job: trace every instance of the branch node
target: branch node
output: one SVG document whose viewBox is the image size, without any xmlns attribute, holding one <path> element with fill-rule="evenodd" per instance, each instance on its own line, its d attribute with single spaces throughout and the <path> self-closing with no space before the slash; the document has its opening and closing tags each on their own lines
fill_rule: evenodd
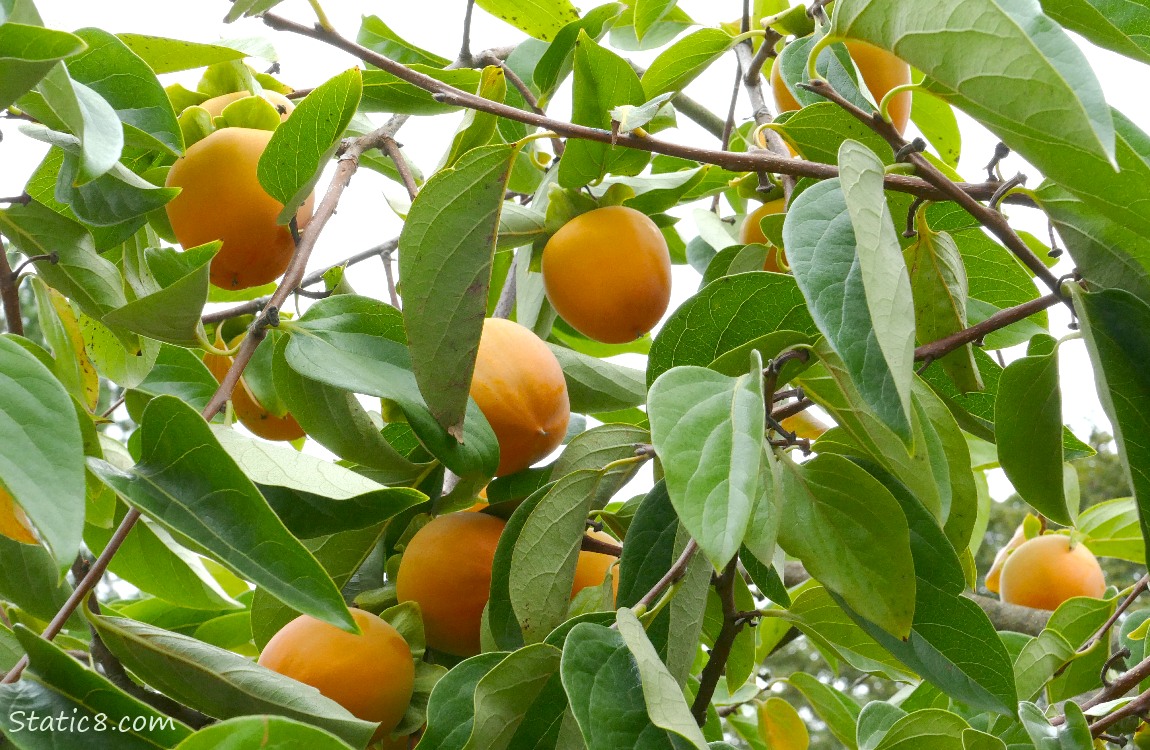
<svg viewBox="0 0 1150 750">
<path fill-rule="evenodd" d="M 895 162 L 904 162 L 908 161 L 910 156 L 925 151 L 927 145 L 925 140 L 920 137 L 916 137 L 915 139 L 898 149 L 895 155 Z M 876 115 L 881 123 L 881 115 L 876 113 Z"/>
<path fill-rule="evenodd" d="M 984 168 L 987 169 L 988 181 L 993 182 L 1001 179 L 998 173 L 999 163 L 1011 153 L 1010 148 L 1000 141 L 995 147 L 994 154 L 992 158 Z"/>
</svg>

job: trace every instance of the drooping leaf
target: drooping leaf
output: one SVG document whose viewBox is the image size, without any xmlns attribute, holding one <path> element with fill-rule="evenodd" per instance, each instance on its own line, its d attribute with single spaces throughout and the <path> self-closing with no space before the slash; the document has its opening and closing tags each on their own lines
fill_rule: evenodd
<svg viewBox="0 0 1150 750">
<path fill-rule="evenodd" d="M 73 176 L 75 185 L 87 183 L 105 174 L 118 162 L 124 146 L 124 131 L 116 112 L 108 102 L 96 91 L 71 77 L 64 63 L 57 63 L 39 83 L 38 91 L 59 121 L 76 139 L 76 150 L 79 155 Z"/>
<path fill-rule="evenodd" d="M 145 62 L 157 75 L 202 67 L 221 62 L 241 59 L 246 56 L 243 51 L 229 46 L 198 43 L 175 39 L 146 35 L 125 33 L 116 35 L 128 48 Z"/>
<path fill-rule="evenodd" d="M 0 336 L 0 485 L 26 513 L 62 571 L 68 569 L 79 548 L 84 516 L 84 478 L 82 437 L 72 399 L 59 381 L 39 360 L 12 338 Z"/>
<path fill-rule="evenodd" d="M 1138 508 L 1133 498 L 1117 498 L 1090 506 L 1079 517 L 1076 530 L 1084 536 L 1083 542 L 1096 556 L 1123 559 L 1142 565 L 1146 560 L 1145 546 L 1139 525 Z"/>
<path fill-rule="evenodd" d="M 181 252 L 170 248 L 150 248 L 145 252 L 149 273 L 157 282 L 159 289 L 106 314 L 102 321 L 109 326 L 123 328 L 155 340 L 184 347 L 195 346 L 203 307 L 207 300 L 210 285 L 209 274 L 211 261 L 219 251 L 220 243 L 216 241 Z"/>
<path fill-rule="evenodd" d="M 1083 36 L 1095 44 L 1150 65 L 1150 7 L 1141 2 L 1125 2 L 1121 0 L 1042 0 L 1043 12 L 1062 26 Z"/>
<path fill-rule="evenodd" d="M 450 60 L 423 49 L 405 40 L 389 27 L 378 15 L 363 16 L 356 40 L 358 43 L 395 61 L 406 64 L 417 63 L 442 68 L 449 64 Z"/>
<path fill-rule="evenodd" d="M 1052 339 L 1044 336 L 1033 340 L 1030 355 L 1014 361 L 1003 371 L 995 404 L 995 434 L 1000 465 L 1022 498 L 1037 510 L 1060 524 L 1073 525 L 1078 513 L 1077 505 L 1068 505 L 1063 480 L 1062 414 L 1057 349 Z M 1037 349 L 1034 342 L 1042 342 Z"/>
<path fill-rule="evenodd" d="M 490 652 L 469 658 L 454 667 L 437 683 L 432 691 L 427 710 L 428 725 L 421 742 L 426 742 L 429 746 L 439 748 L 463 748 L 471 734 L 475 717 L 473 695 L 480 680 L 495 669 L 508 655 L 502 652 Z"/>
<path fill-rule="evenodd" d="M 762 451 L 765 422 L 762 366 L 757 352 L 751 355 L 750 373 L 735 379 L 698 367 L 679 367 L 665 372 L 652 386 L 648 398 L 654 448 L 663 461 L 668 492 L 682 522 L 717 568 L 726 564 L 738 550 L 747 531 L 755 502 L 760 492 Z"/>
<path fill-rule="evenodd" d="M 883 167 L 875 155 L 856 142 L 845 141 L 839 151 L 841 177 L 814 185 L 796 198 L 787 212 L 783 228 L 784 243 L 796 280 L 821 331 L 841 357 L 857 389 L 883 422 L 908 445 L 911 441 L 910 388 L 913 377 L 914 312 L 911 288 L 882 188 Z"/>
<path fill-rule="evenodd" d="M 427 182 L 412 205 L 400 238 L 400 274 L 404 281 L 404 301 L 403 316 L 409 342 L 416 382 L 437 422 L 457 438 L 461 438 L 471 379 L 487 304 L 487 296 L 500 213 L 515 145 L 493 145 L 469 151 L 453 168 L 439 172 Z"/>
<path fill-rule="evenodd" d="M 258 178 L 265 191 L 283 205 L 277 221 L 285 225 L 295 216 L 298 209 L 312 192 L 327 162 L 335 152 L 345 129 L 359 105 L 363 86 L 360 69 L 352 68 L 324 82 L 298 103 L 291 116 L 276 131 L 260 157 L 257 171 Z"/>
<path fill-rule="evenodd" d="M 85 41 L 74 34 L 59 30 L 10 21 L 0 24 L 0 108 L 6 109 L 35 86 L 50 71 L 57 62 L 84 49 Z"/>
<path fill-rule="evenodd" d="M 804 672 L 795 672 L 787 678 L 788 682 L 803 695 L 814 711 L 826 724 L 829 731 L 850 750 L 857 750 L 855 739 L 860 707 L 851 697 L 835 688 L 820 681 L 814 676 Z"/>
<path fill-rule="evenodd" d="M 538 89 L 541 104 L 548 101 L 565 78 L 572 71 L 574 50 L 580 32 L 584 31 L 593 39 L 598 40 L 608 29 L 612 21 L 624 6 L 618 3 L 605 3 L 590 10 L 580 19 L 570 21 L 555 36 L 541 56 L 532 74 L 532 80 Z"/>
<path fill-rule="evenodd" d="M 561 651 L 553 646 L 540 642 L 511 653 L 476 683 L 474 694 L 474 720 L 471 733 L 462 747 L 472 750 L 500 750 L 509 746 L 538 700 L 547 699 L 554 701 L 554 697 L 545 693 L 558 675 L 561 655 Z"/>
<path fill-rule="evenodd" d="M 453 167 L 469 151 L 489 144 L 495 134 L 499 118 L 493 114 L 467 109 L 440 167 Z M 483 69 L 477 93 L 481 98 L 504 104 L 509 89 L 503 67 L 490 65 Z"/>
<path fill-rule="evenodd" d="M 643 75 L 642 85 L 648 99 L 652 99 L 664 93 L 679 91 L 701 74 L 715 61 L 731 48 L 734 38 L 724 30 L 715 28 L 703 28 L 678 40 L 663 51 L 651 64 Z"/>
<path fill-rule="evenodd" d="M 218 443 L 208 424 L 186 404 L 171 396 L 157 396 L 146 406 L 141 422 L 141 461 L 127 472 L 103 461 L 89 464 L 102 480 L 170 530 L 206 549 L 239 574 L 276 595 L 283 602 L 320 619 L 342 627 L 353 627 L 353 622 L 335 585 L 307 549 L 284 527 L 255 487 Z"/>
</svg>

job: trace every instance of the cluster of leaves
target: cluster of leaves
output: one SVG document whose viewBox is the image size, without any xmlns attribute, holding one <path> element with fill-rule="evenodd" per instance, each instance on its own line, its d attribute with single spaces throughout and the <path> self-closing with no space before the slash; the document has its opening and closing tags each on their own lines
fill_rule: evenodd
<svg viewBox="0 0 1150 750">
<path fill-rule="evenodd" d="M 1150 510 L 1150 137 L 1106 103 L 1094 74 L 1064 28 L 1146 63 L 1144 3 L 1116 14 L 1107 0 L 893 2 L 838 0 L 826 24 L 779 0 L 756 0 L 750 13 L 788 41 L 774 64 L 801 105 L 771 125 L 806 164 L 831 165 L 834 177 L 794 182 L 734 169 L 726 156 L 755 156 L 755 123 L 736 123 L 725 152 L 700 150 L 694 160 L 635 147 L 634 139 L 568 139 L 552 168 L 526 117 L 571 87 L 573 125 L 651 136 L 683 117 L 681 90 L 738 45 L 762 45 L 760 34 L 700 27 L 671 0 L 606 3 L 579 15 L 568 0 L 476 3 L 529 35 L 502 62 L 475 69 L 410 44 L 375 16 L 364 17 L 354 48 L 382 65 L 342 72 L 307 94 L 285 124 L 262 99 L 244 99 L 213 120 L 199 104 L 220 93 L 291 89 L 246 64 L 250 49 L 84 29 L 71 33 L 45 28 L 30 0 L 0 0 L 0 104 L 28 118 L 22 132 L 52 146 L 19 201 L 0 211 L 0 236 L 36 268 L 28 279 L 40 336 L 0 335 L 0 484 L 36 527 L 39 546 L 0 537 L 0 669 L 29 659 L 23 679 L 0 687 L 0 731 L 16 747 L 91 747 L 91 734 L 26 732 L 26 714 L 165 718 L 107 741 L 119 747 L 365 747 L 375 728 L 312 690 L 250 661 L 278 629 L 301 612 L 350 629 L 349 603 L 381 613 L 404 634 L 419 665 L 415 697 L 397 733 L 423 732 L 420 748 L 458 748 L 803 747 L 807 731 L 790 703 L 766 700 L 756 723 L 742 707 L 770 688 L 758 671 L 797 632 L 826 660 L 908 686 L 895 699 L 865 704 L 805 674 L 786 678 L 837 740 L 850 748 L 1087 748 L 1092 734 L 1080 697 L 1099 689 L 1111 638 L 1091 638 L 1116 612 L 1122 597 L 1068 600 L 1035 633 L 1002 632 L 974 599 L 975 562 L 992 510 L 984 472 L 1001 467 L 1026 503 L 1102 555 L 1144 564 Z M 344 138 L 370 133 L 373 113 L 429 117 L 462 109 L 445 90 L 477 97 L 431 176 L 368 152 L 360 164 L 419 186 L 398 241 L 402 311 L 381 300 L 336 292 L 274 327 L 243 374 L 269 412 L 291 415 L 336 461 L 246 437 L 206 410 L 219 385 L 202 361 L 205 304 L 254 300 L 272 289 L 213 289 L 207 273 L 219 243 L 177 251 L 164 215 L 166 171 L 191 143 L 220 125 L 276 130 L 259 166 L 260 182 L 291 218 Z M 914 195 L 885 189 L 900 170 L 893 144 L 838 105 L 801 86 L 813 68 L 854 106 L 876 108 L 838 38 L 859 39 L 894 52 L 917 69 L 912 119 L 934 149 L 924 157 L 952 178 L 961 148 L 952 105 L 977 119 L 1046 176 L 1029 198 L 1048 215 L 1069 249 L 1082 283 L 1068 285 L 1133 495 L 1082 508 L 1072 463 L 1093 453 L 1063 426 L 1057 351 L 1044 311 L 991 331 L 916 373 L 915 349 L 1040 297 L 1033 272 L 955 202 L 913 205 Z M 652 216 L 677 262 L 697 268 L 704 282 L 653 337 L 607 346 L 574 332 L 548 306 L 539 268 L 545 240 L 574 215 L 620 203 Z M 564 370 L 575 418 L 563 452 L 551 463 L 492 481 L 499 455 L 494 433 L 468 394 L 482 320 L 511 292 L 515 319 L 547 340 Z M 467 508 L 484 485 L 493 510 L 509 517 L 496 554 L 480 655 L 459 661 L 425 648 L 417 607 L 396 604 L 393 577 L 406 540 L 432 515 Z M 615 602 L 609 584 L 568 597 L 587 519 L 599 519 L 623 542 Z M 782 388 L 798 388 L 835 421 L 804 458 L 772 415 Z M 787 213 L 761 222 L 768 241 L 785 249 L 792 274 L 762 273 L 765 246 L 741 244 L 734 230 L 755 198 L 789 196 Z M 113 551 L 108 570 L 134 591 L 78 610 L 66 604 L 90 557 Z M 1116 639 L 1141 663 L 1148 610 L 1125 619 Z M 658 482 L 643 496 L 618 497 L 639 465 L 654 455 Z M 204 68 L 197 90 L 161 83 L 159 75 Z M 269 13 L 276 2 L 234 2 L 228 18 Z M 662 49 L 641 76 L 623 54 Z M 1026 354 L 1005 367 L 986 353 L 1026 344 Z M 621 352 L 647 355 L 645 373 L 607 359 Z M 217 324 L 220 341 L 253 323 L 250 315 Z M 800 562 L 811 578 L 786 588 L 786 563 Z M 109 422 L 111 393 L 123 394 L 128 420 Z M 5 295 L 10 331 L 20 331 L 20 309 Z M 901 237 L 894 224 L 910 213 L 918 233 Z M 717 197 L 735 220 L 696 206 Z M 37 636 L 63 610 L 55 640 Z"/>
</svg>

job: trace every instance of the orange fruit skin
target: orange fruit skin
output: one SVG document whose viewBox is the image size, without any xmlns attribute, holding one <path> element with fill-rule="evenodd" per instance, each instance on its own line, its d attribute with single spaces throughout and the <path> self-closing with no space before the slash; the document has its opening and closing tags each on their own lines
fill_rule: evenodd
<svg viewBox="0 0 1150 750">
<path fill-rule="evenodd" d="M 220 116 L 224 108 L 233 102 L 251 95 L 249 91 L 239 91 L 214 97 L 198 105 L 207 110 L 212 117 Z M 282 94 L 269 90 L 265 90 L 259 95 L 281 112 L 280 122 L 286 121 L 295 107 L 294 103 Z"/>
<path fill-rule="evenodd" d="M 542 274 L 547 297 L 559 316 L 579 332 L 597 341 L 608 343 L 624 343 L 647 333 L 658 323 L 668 307 L 671 290 L 671 262 L 666 241 L 655 223 L 640 211 L 622 206 L 611 206 L 596 209 L 572 219 L 550 238 L 545 247 L 542 259 Z"/>
<path fill-rule="evenodd" d="M 911 82 L 910 66 L 891 53 L 862 41 L 852 40 L 844 42 L 875 102 L 880 104 L 882 99 L 891 89 Z M 774 65 L 771 70 L 770 81 L 773 97 L 780 112 L 797 110 L 801 106 L 785 85 L 778 65 Z M 896 95 L 888 106 L 888 113 L 892 123 L 900 134 L 904 132 L 910 118 L 912 95 L 909 90 Z"/>
<path fill-rule="evenodd" d="M 799 437 L 814 441 L 823 435 L 830 427 L 813 415 L 804 411 L 784 419 L 780 423 L 782 427 L 794 433 Z"/>
<path fill-rule="evenodd" d="M 381 737 L 391 732 L 403 718 L 412 697 L 415 666 L 408 644 L 395 628 L 374 614 L 354 609 L 350 611 L 362 634 L 354 635 L 307 615 L 302 615 L 289 623 L 268 642 L 258 660 L 260 665 L 313 687 L 360 719 L 381 723 L 376 736 Z"/>
<path fill-rule="evenodd" d="M 999 593 L 1002 569 L 1010 555 L 1022 544 L 1026 541 L 1024 527 L 1020 525 L 1006 545 L 998 551 L 986 576 L 984 584 L 991 593 Z"/>
<path fill-rule="evenodd" d="M 269 131 L 244 128 L 223 128 L 212 133 L 188 148 L 186 154 L 175 162 L 168 174 L 166 186 L 181 188 L 181 192 L 165 206 L 176 239 L 186 249 L 221 239 L 223 244 L 211 264 L 210 279 L 216 286 L 227 289 L 243 289 L 271 282 L 284 272 L 293 253 L 294 243 L 289 227 L 276 225 L 276 218 L 283 206 L 263 189 L 257 178 L 257 164 L 273 133 Z M 297 224 L 301 230 L 311 217 L 313 196 L 309 196 L 296 214 Z"/>
<path fill-rule="evenodd" d="M 571 595 L 573 597 L 585 588 L 600 586 L 606 578 L 608 571 L 615 565 L 618 560 L 615 556 L 601 553 L 579 550 L 578 557 Z M 604 542 L 615 544 L 620 542 L 605 532 L 591 530 L 587 535 Z M 618 581 L 617 570 L 612 582 L 613 592 L 617 597 Z"/>
<path fill-rule="evenodd" d="M 751 244 L 755 243 L 767 245 L 769 250 L 763 266 L 764 271 L 780 273 L 785 273 L 786 255 L 769 241 L 762 230 L 760 222 L 765 216 L 783 213 L 785 209 L 785 199 L 779 198 L 765 203 L 754 210 L 748 215 L 740 228 L 739 239 L 742 244 Z"/>
<path fill-rule="evenodd" d="M 292 441 L 304 437 L 306 433 L 290 413 L 281 417 L 272 414 L 260 404 L 244 380 L 242 375 L 232 394 L 231 399 L 236 417 L 249 431 L 261 438 L 271 441 Z M 232 357 L 209 354 L 204 355 L 204 363 L 218 382 L 222 382 L 232 363 Z M 233 347 L 238 339 L 232 342 Z"/>
<path fill-rule="evenodd" d="M 548 455 L 563 442 L 570 416 L 570 405 L 566 383 L 559 362 L 544 342 L 526 327 L 509 320 L 490 318 L 484 321 L 470 393 L 494 431 L 500 448 L 500 461 L 496 475 L 503 476 L 522 470 Z"/>
<path fill-rule="evenodd" d="M 1104 594 L 1106 586 L 1102 571 L 1094 555 L 1081 543 L 1071 548 L 1069 537 L 1059 534 L 1051 534 L 1031 539 L 1020 545 L 1007 559 L 1003 566 L 999 583 L 1001 601 L 1039 609 L 1053 610 L 1068 599 L 1075 597 L 1101 598 Z"/>
<path fill-rule="evenodd" d="M 482 613 L 488 600 L 493 561 L 500 535 L 505 525 L 502 520 L 482 513 L 463 512 L 439 516 L 422 528 L 412 537 L 404 551 L 396 578 L 398 602 L 414 601 L 420 606 L 427 644 L 437 650 L 463 657 L 479 654 Z"/>
<path fill-rule="evenodd" d="M 15 504 L 14 499 L 4 488 L 0 487 L 0 535 L 24 544 L 35 545 L 39 543 L 34 533 L 31 525 L 23 510 Z"/>
</svg>

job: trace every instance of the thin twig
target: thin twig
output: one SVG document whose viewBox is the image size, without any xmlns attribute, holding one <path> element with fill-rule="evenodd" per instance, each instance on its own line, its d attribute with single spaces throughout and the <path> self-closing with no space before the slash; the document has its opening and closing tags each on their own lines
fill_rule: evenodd
<svg viewBox="0 0 1150 750">
<path fill-rule="evenodd" d="M 905 160 L 914 166 L 921 178 L 932 185 L 948 199 L 957 203 L 989 230 L 1045 284 L 1055 293 L 1062 297 L 1058 278 L 1029 247 L 1009 224 L 1006 218 L 996 210 L 983 205 L 960 185 L 952 181 L 932 164 L 920 153 L 906 153 Z M 816 79 L 800 85 L 835 103 L 879 134 L 899 153 L 909 145 L 891 123 L 884 121 L 879 115 L 866 112 L 847 100 L 825 81 Z M 991 198 L 999 191 L 997 187 Z"/>
<path fill-rule="evenodd" d="M 506 319 L 510 317 L 515 305 L 517 292 L 517 264 L 520 257 L 517 253 L 513 258 L 509 266 L 505 280 L 493 312 L 493 317 Z M 531 252 L 528 248 L 518 252 Z"/>
<path fill-rule="evenodd" d="M 633 609 L 643 611 L 649 609 L 662 595 L 666 589 L 684 577 L 689 566 L 699 549 L 696 541 L 692 538 L 688 542 L 677 560 L 663 577 L 638 601 Z"/>
<path fill-rule="evenodd" d="M 584 535 L 581 542 L 580 550 L 608 555 L 616 557 L 620 557 L 622 553 L 622 545 L 611 543 L 592 536 Z"/>
<path fill-rule="evenodd" d="M 9 332 L 16 335 L 23 335 L 24 331 L 17 279 L 8 260 L 6 247 L 4 243 L 0 240 L 0 301 L 2 305 Z"/>
<path fill-rule="evenodd" d="M 969 343 L 977 342 L 990 333 L 1006 327 L 1061 302 L 1063 298 L 1059 294 L 1052 293 L 1016 306 L 995 313 L 981 322 L 943 338 L 915 348 L 915 360 L 936 360 Z"/>
<path fill-rule="evenodd" d="M 388 156 L 395 165 L 404 186 L 408 193 L 410 199 L 414 202 L 419 192 L 414 177 L 397 141 L 391 137 L 384 137 L 382 141 L 381 148 Z"/>
<path fill-rule="evenodd" d="M 48 261 L 53 264 L 58 263 L 59 255 L 55 251 L 50 253 L 37 255 L 27 258 L 17 266 L 12 272 L 13 277 L 17 280 L 21 273 L 29 266 L 38 262 Z"/>
<path fill-rule="evenodd" d="M 397 293 L 397 288 L 392 268 L 392 259 L 393 247 L 380 254 L 384 269 L 384 273 L 389 295 L 390 302 L 395 309 L 400 309 L 400 300 Z"/>
<path fill-rule="evenodd" d="M 708 706 L 714 694 L 719 677 L 724 673 L 735 639 L 746 622 L 739 614 L 734 595 L 734 582 L 738 573 L 737 556 L 724 568 L 715 587 L 722 605 L 723 623 L 710 651 L 707 662 L 700 675 L 699 687 L 690 711 L 700 727 L 706 723 Z"/>
<path fill-rule="evenodd" d="M 472 0 L 467 0 L 464 21 L 464 25 L 460 49 L 457 60 L 457 62 L 464 66 L 469 67 L 473 66 L 473 59 L 470 48 L 470 42 L 473 12 L 475 2 Z"/>
<path fill-rule="evenodd" d="M 651 136 L 641 137 L 626 132 L 613 137 L 610 130 L 589 127 L 567 122 L 484 98 L 451 86 L 373 51 L 337 33 L 300 24 L 272 13 L 264 13 L 261 18 L 272 28 L 305 36 L 341 49 L 412 84 L 432 93 L 437 100 L 447 104 L 485 112 L 555 132 L 563 136 L 617 145 L 717 165 L 735 171 L 765 171 L 817 179 L 826 179 L 838 176 L 838 168 L 832 165 L 785 157 L 762 150 L 747 152 L 726 152 L 671 143 Z M 886 188 L 939 200 L 946 199 L 947 193 L 922 178 L 893 174 L 883 178 Z M 988 200 L 998 187 L 998 182 L 973 184 L 957 183 L 957 189 L 964 191 L 973 199 Z M 1007 200 L 1030 204 L 1030 199 L 1012 194 Z"/>
</svg>

